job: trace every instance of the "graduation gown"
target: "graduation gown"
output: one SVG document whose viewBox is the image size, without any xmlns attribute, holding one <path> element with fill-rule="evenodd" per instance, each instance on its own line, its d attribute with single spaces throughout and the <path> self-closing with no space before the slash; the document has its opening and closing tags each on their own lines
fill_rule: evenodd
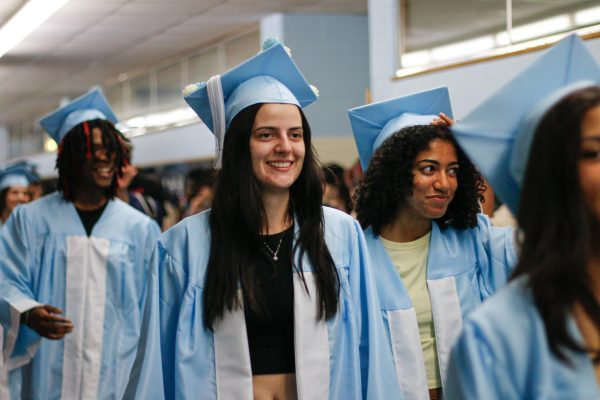
<svg viewBox="0 0 600 400">
<path fill-rule="evenodd" d="M 434 221 L 432 227 L 426 271 L 427 286 L 431 302 L 439 367 L 443 383 L 447 374 L 448 357 L 452 345 L 462 328 L 463 317 L 480 305 L 482 301 L 504 285 L 516 261 L 513 239 L 514 229 L 492 227 L 487 217 L 480 213 L 477 227 L 464 230 L 449 228 L 442 231 Z M 407 290 L 379 237 L 370 228 L 366 228 L 365 235 L 377 286 L 378 296 L 389 342 L 394 356 L 396 378 L 406 399 L 429 399 L 426 374 L 416 313 Z"/>
<path fill-rule="evenodd" d="M 524 277 L 512 282 L 483 305 L 466 320 L 464 330 L 451 353 L 447 385 L 447 399 L 478 399 L 501 400 L 535 399 L 594 400 L 600 399 L 600 388 L 597 382 L 592 362 L 588 354 L 565 351 L 572 364 L 571 367 L 558 360 L 550 350 L 543 322 L 526 286 Z M 583 339 L 573 318 L 568 320 L 568 328 L 573 337 L 583 344 Z"/>
<path fill-rule="evenodd" d="M 162 235 L 155 250 L 139 349 L 125 397 L 129 399 L 190 399 L 253 400 L 252 378 L 245 320 L 243 309 L 228 313 L 217 323 L 213 332 L 205 328 L 203 321 L 203 289 L 210 247 L 209 211 L 185 219 Z M 402 399 L 394 375 L 393 364 L 378 306 L 373 278 L 368 265 L 366 248 L 362 232 L 357 222 L 342 212 L 324 207 L 325 239 L 336 266 L 341 285 L 338 312 L 330 321 L 317 321 L 316 290 L 313 268 L 306 257 L 301 264 L 310 296 L 308 296 L 298 273 L 293 273 L 294 295 L 294 330 L 297 391 L 299 400 L 338 399 Z M 294 258 L 296 268 L 300 265 L 297 253 Z M 297 220 L 294 229 L 297 238 L 298 226 Z"/>
<path fill-rule="evenodd" d="M 23 398 L 44 399 L 68 399 L 121 398 L 135 354 L 141 322 L 146 275 L 152 250 L 160 231 L 154 221 L 119 200 L 110 200 L 88 238 L 73 203 L 64 200 L 61 194 L 55 193 L 27 205 L 17 207 L 0 235 L 0 323 L 3 332 L 2 353 L 4 368 L 11 371 L 9 382 L 12 398 L 20 398 L 17 387 L 21 386 Z M 61 308 L 74 325 L 74 330 L 62 340 L 55 341 L 43 339 L 34 331 L 20 324 L 20 314 L 44 303 Z M 14 383 L 18 367 L 22 386 Z"/>
</svg>

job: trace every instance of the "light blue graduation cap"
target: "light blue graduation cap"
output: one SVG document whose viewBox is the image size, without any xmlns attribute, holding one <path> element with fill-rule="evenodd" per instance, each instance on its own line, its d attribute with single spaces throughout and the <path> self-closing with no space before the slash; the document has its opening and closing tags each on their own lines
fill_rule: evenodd
<svg viewBox="0 0 600 400">
<path fill-rule="evenodd" d="M 0 171 L 0 190 L 10 187 L 28 187 L 31 183 L 36 181 L 36 176 L 31 168 L 31 164 L 20 162 L 15 164 L 11 165 Z"/>
<path fill-rule="evenodd" d="M 375 151 L 386 139 L 404 127 L 418 125 L 428 125 L 442 112 L 452 118 L 452 111 L 447 87 L 440 87 L 388 100 L 366 105 L 352 109 L 348 111 L 355 140 L 363 170 L 366 170 Z"/>
<path fill-rule="evenodd" d="M 572 34 L 567 37 L 545 52 L 534 62 L 452 128 L 459 143 L 489 182 L 501 200 L 515 213 L 518 208 L 521 187 L 530 148 L 536 128 L 546 111 L 565 95 L 576 89 L 591 85 L 600 80 L 600 68 L 578 35 Z"/>
<path fill-rule="evenodd" d="M 222 75 L 217 75 L 209 79 L 209 81 L 191 85 L 183 93 L 189 92 L 184 99 L 211 131 L 215 135 L 217 147 L 217 159 L 214 167 L 220 168 L 222 147 L 226 130 L 235 116 L 246 107 L 260 103 L 273 103 L 294 104 L 303 108 L 317 100 L 317 95 L 313 89 L 308 83 L 282 44 L 274 40 L 270 40 L 264 43 L 271 46 Z"/>
<path fill-rule="evenodd" d="M 74 127 L 85 121 L 97 119 L 108 120 L 114 124 L 118 122 L 117 118 L 103 94 L 100 88 L 96 88 L 54 111 L 41 119 L 40 123 L 43 129 L 59 144 L 69 131 Z"/>
</svg>

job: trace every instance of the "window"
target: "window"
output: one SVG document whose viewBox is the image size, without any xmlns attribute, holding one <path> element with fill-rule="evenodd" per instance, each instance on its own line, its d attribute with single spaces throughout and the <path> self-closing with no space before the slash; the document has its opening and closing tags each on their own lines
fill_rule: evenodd
<svg viewBox="0 0 600 400">
<path fill-rule="evenodd" d="M 220 72 L 219 53 L 217 47 L 214 47 L 209 50 L 189 59 L 189 82 L 185 82 L 187 83 L 199 82 L 208 80 L 212 76 Z"/>
<path fill-rule="evenodd" d="M 428 68 L 519 51 L 552 42 L 558 39 L 557 34 L 573 31 L 583 34 L 593 32 L 600 32 L 600 7 L 597 0 L 547 0 L 543 1 L 523 0 L 455 0 L 442 2 L 433 0 L 399 0 L 399 65 L 398 76 L 407 75 Z"/>
<path fill-rule="evenodd" d="M 181 93 L 182 87 L 183 87 L 181 69 L 181 63 L 179 62 L 170 66 L 157 70 L 157 100 L 159 106 L 184 106 Z"/>
<path fill-rule="evenodd" d="M 149 74 L 145 74 L 134 78 L 130 82 L 130 109 L 133 113 L 137 113 L 142 112 L 149 109 L 151 104 L 150 93 L 150 83 Z"/>
</svg>

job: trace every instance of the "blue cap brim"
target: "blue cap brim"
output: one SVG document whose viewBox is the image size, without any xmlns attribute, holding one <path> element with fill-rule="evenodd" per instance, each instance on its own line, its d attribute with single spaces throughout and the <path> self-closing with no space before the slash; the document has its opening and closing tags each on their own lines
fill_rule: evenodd
<svg viewBox="0 0 600 400">
<path fill-rule="evenodd" d="M 441 112 L 452 118 L 452 111 L 448 89 L 445 86 L 429 90 L 355 108 L 348 111 L 351 124 L 362 167 L 366 170 L 373 155 L 375 144 L 379 144 L 383 141 L 380 135 L 387 125 L 396 131 L 406 126 L 423 124 L 431 120 Z M 387 124 L 396 118 L 400 118 L 405 114 L 414 114 L 413 118 L 405 118 L 398 124 Z M 421 116 L 430 116 L 431 118 L 422 119 Z M 383 132 L 388 135 L 395 132 Z"/>
</svg>

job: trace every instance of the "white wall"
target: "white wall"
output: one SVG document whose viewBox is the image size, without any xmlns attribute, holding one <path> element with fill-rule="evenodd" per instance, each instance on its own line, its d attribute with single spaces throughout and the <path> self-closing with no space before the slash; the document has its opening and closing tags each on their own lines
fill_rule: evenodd
<svg viewBox="0 0 600 400">
<path fill-rule="evenodd" d="M 368 36 L 368 19 L 366 15 L 354 14 L 276 14 L 261 20 L 261 39 L 276 37 L 291 49 L 292 57 L 308 81 L 319 89 L 321 98 L 315 103 L 307 107 L 305 111 L 315 138 L 353 138 L 347 114 L 347 109 L 364 104 L 365 92 L 369 85 Z"/>
<path fill-rule="evenodd" d="M 397 40 L 397 25 L 398 21 L 397 0 L 369 0 L 370 83 L 373 95 L 373 101 L 379 101 L 439 86 L 448 86 L 452 102 L 455 117 L 460 119 L 507 82 L 540 55 L 539 51 L 519 55 L 426 74 L 397 80 L 392 80 L 396 67 L 398 45 Z M 586 41 L 588 47 L 600 63 L 600 38 Z"/>
</svg>

